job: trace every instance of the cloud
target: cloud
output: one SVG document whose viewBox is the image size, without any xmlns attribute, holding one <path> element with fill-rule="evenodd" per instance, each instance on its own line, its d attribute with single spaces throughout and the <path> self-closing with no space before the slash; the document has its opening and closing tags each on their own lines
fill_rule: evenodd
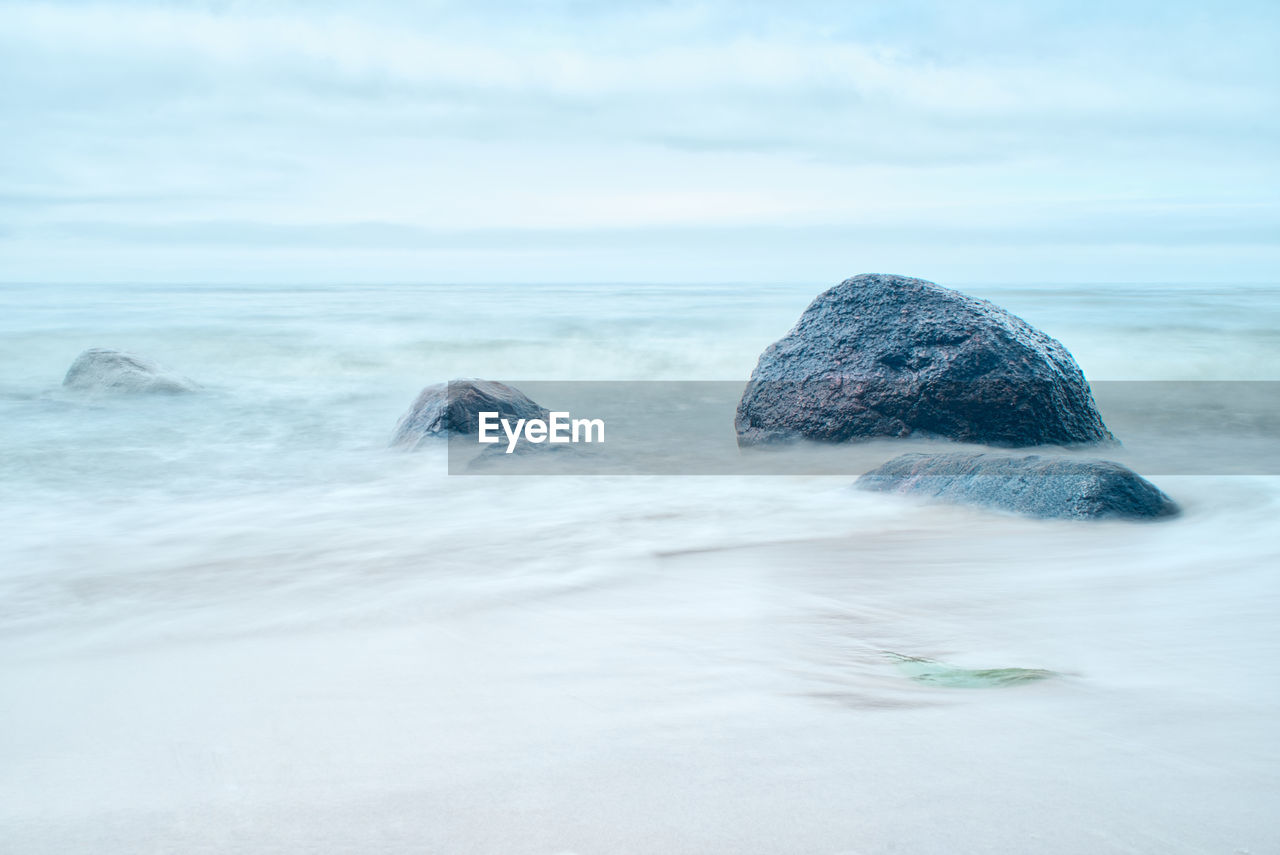
<svg viewBox="0 0 1280 855">
<path fill-rule="evenodd" d="M 386 223 L 392 234 L 462 230 L 790 229 L 857 226 L 896 241 L 919 239 L 929 253 L 979 220 L 970 239 L 992 245 L 1026 231 L 1081 244 L 1067 213 L 1091 205 L 1113 245 L 1172 234 L 1208 246 L 1250 242 L 1274 219 L 1257 213 L 1277 190 L 1280 74 L 1272 47 L 1280 26 L 1272 4 L 1227 4 L 1210 12 L 1191 4 L 845 2 L 765 3 L 264 3 L 7 3 L 0 38 L 0 212 L 10 241 L 85 239 L 177 243 L 216 222 L 244 247 L 331 245 L 336 235 L 367 236 L 363 223 Z M 1143 205 L 1166 206 L 1154 226 Z"/>
</svg>

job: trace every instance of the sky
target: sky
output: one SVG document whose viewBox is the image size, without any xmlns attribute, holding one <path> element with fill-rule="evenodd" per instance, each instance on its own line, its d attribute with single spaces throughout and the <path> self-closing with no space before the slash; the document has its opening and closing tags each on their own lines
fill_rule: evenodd
<svg viewBox="0 0 1280 855">
<path fill-rule="evenodd" d="M 1278 282 L 1280 276 L 1280 2 L 865 2 L 431 2 L 0 2 L 0 282 L 832 282 L 861 272 L 891 272 L 949 282 Z"/>
</svg>

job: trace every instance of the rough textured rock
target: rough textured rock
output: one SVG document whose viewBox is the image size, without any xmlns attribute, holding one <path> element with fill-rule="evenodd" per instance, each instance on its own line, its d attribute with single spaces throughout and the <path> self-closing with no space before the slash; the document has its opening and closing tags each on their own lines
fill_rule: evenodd
<svg viewBox="0 0 1280 855">
<path fill-rule="evenodd" d="M 195 382 L 170 371 L 145 358 L 125 352 L 103 348 L 92 348 L 80 354 L 70 367 L 63 381 L 65 387 L 79 390 L 124 393 L 149 393 L 176 394 L 197 391 L 200 387 Z"/>
<path fill-rule="evenodd" d="M 1098 412 L 1084 375 L 1067 350 L 1058 342 L 996 305 L 920 279 L 870 273 L 849 279 L 817 297 L 788 334 L 763 352 L 738 407 L 735 423 L 740 446 L 796 438 L 836 442 L 871 437 L 931 436 L 999 446 L 1063 445 L 1114 441 Z"/>
<path fill-rule="evenodd" d="M 399 419 L 392 441 L 393 446 L 416 448 L 423 440 L 435 437 L 447 438 L 451 434 L 478 435 L 478 412 L 498 412 L 500 418 L 515 419 L 548 418 L 549 412 L 513 387 L 499 382 L 480 380 L 455 380 L 429 386 L 423 389 L 409 410 Z"/>
<path fill-rule="evenodd" d="M 978 505 L 1044 518 L 1097 519 L 1152 519 L 1177 515 L 1179 508 L 1168 496 L 1129 468 L 1111 461 L 1034 455 L 1011 457 L 979 453 L 905 454 L 860 477 L 855 485 L 860 489 L 921 495 L 954 503 Z"/>
</svg>

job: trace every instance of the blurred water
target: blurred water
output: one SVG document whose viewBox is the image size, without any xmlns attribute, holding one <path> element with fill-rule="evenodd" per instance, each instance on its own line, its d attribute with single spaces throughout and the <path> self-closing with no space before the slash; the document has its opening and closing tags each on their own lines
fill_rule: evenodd
<svg viewBox="0 0 1280 855">
<path fill-rule="evenodd" d="M 1279 783 L 1280 639 L 1273 617 L 1280 604 L 1280 478 L 1168 477 L 1157 480 L 1186 510 L 1176 522 L 1146 526 L 1039 522 L 850 492 L 848 477 L 450 478 L 442 448 L 406 455 L 386 448 L 394 423 L 423 384 L 460 376 L 557 380 L 742 380 L 823 285 L 784 286 L 199 287 L 3 286 L 0 296 L 0 823 L 19 852 L 545 852 L 1222 851 L 1280 848 L 1270 802 Z M 971 287 L 1065 342 L 1092 380 L 1280 380 L 1280 291 L 1260 286 Z M 134 350 L 206 385 L 206 394 L 152 399 L 70 395 L 59 384 L 75 355 L 91 345 Z M 888 653 L 970 669 L 1042 669 L 1055 675 L 1030 685 L 962 693 L 905 676 Z M 922 801 L 942 826 L 966 829 L 960 844 L 918 817 Z"/>
<path fill-rule="evenodd" d="M 423 384 L 463 376 L 529 380 L 744 380 L 762 349 L 786 331 L 818 289 L 807 286 L 684 286 L 293 287 L 9 286 L 0 293 L 0 447 L 7 450 L 0 489 L 27 498 L 33 490 L 79 496 L 101 491 L 118 496 L 142 489 L 208 492 L 278 484 L 381 477 L 379 467 L 400 467 L 380 452 L 396 419 Z M 1275 289 L 1256 286 L 1112 286 L 1029 288 L 972 287 L 1066 342 L 1091 380 L 1280 380 L 1280 300 Z M 148 401 L 86 398 L 62 392 L 59 380 L 76 354 L 93 345 L 138 351 L 207 385 L 211 393 L 194 399 Z"/>
</svg>

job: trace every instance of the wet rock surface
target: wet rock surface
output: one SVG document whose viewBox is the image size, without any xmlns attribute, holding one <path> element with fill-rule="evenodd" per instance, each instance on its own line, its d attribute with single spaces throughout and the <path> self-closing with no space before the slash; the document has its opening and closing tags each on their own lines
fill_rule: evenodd
<svg viewBox="0 0 1280 855">
<path fill-rule="evenodd" d="M 1011 457 L 984 453 L 960 453 L 952 454 L 905 454 L 860 477 L 855 484 L 859 489 L 917 495 L 953 503 L 987 507 L 1042 518 L 1077 519 L 1156 519 L 1177 515 L 1179 507 L 1157 487 L 1127 467 L 1113 461 L 1032 455 Z"/>
<path fill-rule="evenodd" d="M 399 419 L 391 443 L 394 447 L 415 448 L 425 440 L 461 435 L 478 435 L 478 413 L 483 412 L 497 412 L 499 417 L 514 421 L 520 419 L 547 419 L 549 412 L 512 386 L 494 381 L 469 379 L 434 384 L 423 389 L 409 410 Z"/>
<path fill-rule="evenodd" d="M 1062 344 L 996 305 L 923 280 L 891 275 L 869 274 L 850 278 L 816 298 L 789 333 L 762 354 L 738 406 L 735 425 L 740 446 L 799 438 L 837 442 L 874 437 L 930 436 L 1005 447 L 1111 442 L 1082 371 Z"/>
<path fill-rule="evenodd" d="M 199 390 L 200 384 L 164 368 L 149 359 L 123 351 L 105 348 L 92 348 L 81 353 L 71 365 L 63 380 L 64 387 L 81 391 L 92 391 L 117 393 L 182 394 Z"/>
</svg>

